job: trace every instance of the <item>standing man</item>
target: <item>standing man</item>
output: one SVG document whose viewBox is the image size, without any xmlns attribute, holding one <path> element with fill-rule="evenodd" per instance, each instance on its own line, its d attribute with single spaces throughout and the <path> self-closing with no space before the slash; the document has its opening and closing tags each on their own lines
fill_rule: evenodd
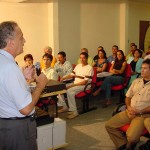
<svg viewBox="0 0 150 150">
<path fill-rule="evenodd" d="M 44 54 L 48 54 L 52 55 L 52 48 L 48 46 L 47 45 L 44 49 Z M 53 58 L 51 62 L 51 67 L 54 68 L 54 66 L 57 61 L 57 59 L 53 56 L 51 57 Z M 41 69 L 45 68 L 44 67 L 44 64 L 42 60 L 41 61 Z"/>
<path fill-rule="evenodd" d="M 34 108 L 47 82 L 47 77 L 43 74 L 40 75 L 37 80 L 37 85 L 34 92 L 31 95 L 30 90 L 22 73 L 15 61 L 15 57 L 23 52 L 23 48 L 25 41 L 23 34 L 20 28 L 16 22 L 11 21 L 8 21 L 0 23 L 0 150 L 37 150 L 36 139 L 36 124 L 34 114 L 35 109 Z"/>
<path fill-rule="evenodd" d="M 125 101 L 127 108 L 126 110 L 119 113 L 112 117 L 106 124 L 106 129 L 111 139 L 117 148 L 117 150 L 134 150 L 135 147 L 137 142 L 139 142 L 141 136 L 145 128 L 147 129 L 150 134 L 150 59 L 145 59 L 142 64 L 141 75 L 142 78 L 138 78 L 134 80 L 131 86 L 127 92 Z M 122 134 L 122 132 L 119 128 L 125 125 L 130 123 L 130 126 L 126 132 L 126 135 Z"/>
</svg>

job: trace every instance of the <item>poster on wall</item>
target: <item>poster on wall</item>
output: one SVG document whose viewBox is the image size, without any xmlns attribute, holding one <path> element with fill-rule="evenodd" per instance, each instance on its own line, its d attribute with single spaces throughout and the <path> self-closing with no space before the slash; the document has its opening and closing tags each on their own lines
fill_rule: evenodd
<svg viewBox="0 0 150 150">
<path fill-rule="evenodd" d="M 148 50 L 149 45 L 150 47 L 150 21 L 140 21 L 140 29 L 139 33 L 140 31 L 139 36 L 139 48 L 145 51 L 146 53 Z"/>
</svg>

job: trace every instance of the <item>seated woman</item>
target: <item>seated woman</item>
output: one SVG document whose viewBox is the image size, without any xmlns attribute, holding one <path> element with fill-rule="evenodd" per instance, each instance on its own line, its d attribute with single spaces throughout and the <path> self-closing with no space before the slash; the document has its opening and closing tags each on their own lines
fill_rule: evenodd
<svg viewBox="0 0 150 150">
<path fill-rule="evenodd" d="M 98 54 L 99 58 L 94 64 L 94 65 L 92 66 L 97 67 L 97 73 L 100 73 L 107 70 L 107 66 L 108 62 L 107 60 L 106 53 L 104 50 L 99 50 Z"/>
<path fill-rule="evenodd" d="M 94 56 L 93 61 L 95 64 L 99 58 L 99 50 L 103 50 L 105 49 L 101 46 L 100 45 L 97 49 L 97 55 Z"/>
<path fill-rule="evenodd" d="M 51 67 L 51 63 L 53 58 L 53 56 L 47 53 L 43 55 L 42 59 L 43 63 L 43 67 L 42 71 L 46 76 L 48 80 L 53 79 L 54 80 L 58 80 L 58 76 L 54 69 Z"/>
<path fill-rule="evenodd" d="M 117 57 L 113 64 L 112 64 L 109 72 L 113 74 L 112 75 L 105 78 L 102 84 L 98 90 L 93 93 L 93 97 L 94 96 L 98 95 L 100 91 L 105 91 L 105 95 L 106 101 L 103 106 L 106 107 L 111 104 L 111 99 L 110 101 L 111 95 L 111 86 L 115 85 L 119 85 L 119 84 L 123 83 L 124 79 L 124 73 L 126 66 L 127 63 L 126 63 L 124 54 L 122 50 L 118 50 L 117 53 Z"/>
<path fill-rule="evenodd" d="M 34 81 L 36 77 L 36 72 L 35 68 L 33 64 L 33 56 L 30 54 L 28 54 L 24 56 L 25 66 L 22 67 L 22 72 L 28 84 L 29 83 L 30 83 Z"/>
<path fill-rule="evenodd" d="M 141 58 L 143 53 L 140 49 L 138 49 L 134 51 L 133 56 L 134 57 L 130 57 L 127 62 L 127 63 L 131 65 L 131 75 L 132 73 L 131 78 L 130 80 L 127 88 L 126 89 L 127 91 L 130 86 L 133 80 L 137 78 L 139 75 L 141 71 L 141 67 L 142 65 L 143 59 Z"/>
</svg>

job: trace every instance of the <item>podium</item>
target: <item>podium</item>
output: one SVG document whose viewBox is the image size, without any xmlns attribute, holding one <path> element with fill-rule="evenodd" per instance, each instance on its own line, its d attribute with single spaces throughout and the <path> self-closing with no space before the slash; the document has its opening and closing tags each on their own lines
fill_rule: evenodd
<svg viewBox="0 0 150 150">
<path fill-rule="evenodd" d="M 59 118 L 55 118 L 54 123 L 48 124 L 41 126 L 37 127 L 37 140 L 38 150 L 53 150 L 58 148 L 65 147 L 67 145 L 66 140 L 66 121 L 63 120 Z"/>
</svg>

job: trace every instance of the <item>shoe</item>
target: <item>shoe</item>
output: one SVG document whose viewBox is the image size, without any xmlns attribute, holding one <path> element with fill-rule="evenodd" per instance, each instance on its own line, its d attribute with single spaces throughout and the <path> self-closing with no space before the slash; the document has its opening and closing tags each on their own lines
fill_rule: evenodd
<svg viewBox="0 0 150 150">
<path fill-rule="evenodd" d="M 70 115 L 74 113 L 73 111 L 68 111 L 67 114 Z"/>
<path fill-rule="evenodd" d="M 100 88 L 98 89 L 94 92 L 93 93 L 93 94 L 91 95 L 96 96 L 100 93 L 101 89 Z"/>
<path fill-rule="evenodd" d="M 68 111 L 68 108 L 63 108 L 59 110 L 58 109 L 58 113 L 63 113 Z"/>
<path fill-rule="evenodd" d="M 73 113 L 69 115 L 68 114 L 67 119 L 72 119 L 78 116 L 79 115 L 78 112 L 71 112 Z"/>
</svg>

